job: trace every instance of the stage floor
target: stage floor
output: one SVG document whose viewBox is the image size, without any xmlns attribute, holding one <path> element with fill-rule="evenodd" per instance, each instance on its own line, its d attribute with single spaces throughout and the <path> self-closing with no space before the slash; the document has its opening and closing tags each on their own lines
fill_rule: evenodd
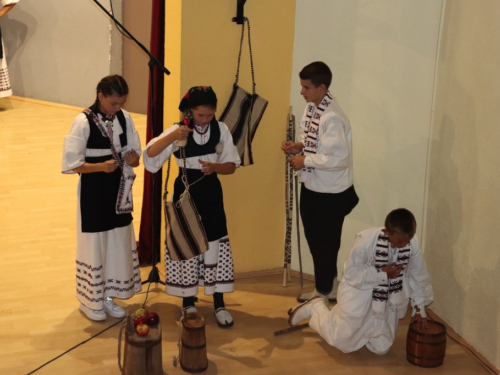
<svg viewBox="0 0 500 375">
<path fill-rule="evenodd" d="M 79 305 L 75 297 L 75 237 L 77 177 L 60 173 L 63 138 L 67 133 L 74 117 L 80 112 L 80 108 L 12 97 L 0 99 L 0 227 L 1 249 L 0 276 L 0 373 L 4 375 L 36 374 L 103 375 L 120 373 L 117 359 L 120 325 L 119 319 L 108 318 L 105 322 L 90 322 L 78 309 Z M 469 375 L 490 373 L 453 339 L 448 338 L 444 364 L 437 369 L 427 370 L 412 365 L 406 361 L 406 339 L 409 317 L 401 321 L 395 343 L 387 355 L 377 356 L 364 348 L 355 353 L 345 354 L 327 344 L 310 328 L 277 336 L 272 333 L 287 327 L 287 309 L 296 304 L 295 298 L 300 292 L 300 281 L 295 277 L 283 288 L 281 274 L 236 279 L 236 292 L 226 295 L 226 306 L 236 321 L 231 329 L 221 329 L 216 325 L 211 298 L 200 294 L 199 311 L 205 318 L 206 337 L 209 365 L 204 374 L 258 375 L 271 374 L 310 374 L 379 375 L 436 373 Z M 178 352 L 180 298 L 166 295 L 162 285 L 150 284 L 147 306 L 160 315 L 163 334 L 162 342 L 163 370 L 167 375 L 186 374 L 181 368 L 173 366 L 173 358 Z M 135 310 L 145 301 L 148 285 L 143 285 L 143 292 L 129 300 L 117 302 L 124 307 Z M 145 133 L 146 115 L 134 115 L 134 120 L 141 135 Z M 142 207 L 142 188 L 134 189 L 134 205 Z M 136 186 L 143 187 L 143 168 L 137 168 Z M 138 235 L 140 215 L 136 210 L 134 224 Z M 142 267 L 143 280 L 147 278 L 152 267 Z M 306 280 L 305 289 L 312 289 L 312 283 Z M 160 263 L 159 272 L 164 278 L 164 269 Z"/>
</svg>

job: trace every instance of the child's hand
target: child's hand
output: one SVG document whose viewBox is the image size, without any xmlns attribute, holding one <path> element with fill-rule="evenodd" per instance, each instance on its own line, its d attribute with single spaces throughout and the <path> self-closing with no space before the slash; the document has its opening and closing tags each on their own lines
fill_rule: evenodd
<svg viewBox="0 0 500 375">
<path fill-rule="evenodd" d="M 193 129 L 191 129 L 188 127 L 184 125 L 185 126 L 181 126 L 176 130 L 178 134 L 177 135 L 177 139 L 180 140 L 187 140 L 189 135 L 189 133 L 193 132 Z"/>
<path fill-rule="evenodd" d="M 115 171 L 118 167 L 118 165 L 114 159 L 110 159 L 102 163 L 103 169 L 102 171 L 106 173 L 111 173 Z"/>
<path fill-rule="evenodd" d="M 382 268 L 381 271 L 385 272 L 387 275 L 389 279 L 393 279 L 397 278 L 400 274 L 403 268 L 403 265 L 396 265 L 396 263 L 392 263 Z"/>
<path fill-rule="evenodd" d="M 297 171 L 305 167 L 304 163 L 305 157 L 306 156 L 300 155 L 296 156 L 294 156 L 288 159 L 288 160 L 291 165 L 293 170 L 296 171 Z"/>
<path fill-rule="evenodd" d="M 134 149 L 131 149 L 131 150 L 125 153 L 125 157 L 124 158 L 127 164 L 132 167 L 136 167 L 140 165 L 139 164 L 140 157 Z"/>
<path fill-rule="evenodd" d="M 303 148 L 303 144 L 301 143 L 296 143 L 289 141 L 283 141 L 281 147 L 285 154 L 297 154 L 301 152 Z"/>
<path fill-rule="evenodd" d="M 204 161 L 200 159 L 198 159 L 198 160 L 202 166 L 201 168 L 201 172 L 205 174 L 203 175 L 209 175 L 215 172 L 215 167 L 216 163 L 212 163 L 207 161 Z"/>
<path fill-rule="evenodd" d="M 427 323 L 427 319 L 422 317 L 420 313 L 420 310 L 418 306 L 416 306 L 416 314 L 411 317 L 410 324 L 417 322 L 417 327 L 421 330 L 426 330 L 428 326 Z"/>
</svg>

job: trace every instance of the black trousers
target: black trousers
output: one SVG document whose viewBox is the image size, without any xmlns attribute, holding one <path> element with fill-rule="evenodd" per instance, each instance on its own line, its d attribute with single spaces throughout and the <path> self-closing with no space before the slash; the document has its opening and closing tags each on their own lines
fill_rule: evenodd
<svg viewBox="0 0 500 375">
<path fill-rule="evenodd" d="M 338 276 L 337 269 L 337 259 L 341 241 L 342 229 L 345 216 L 356 206 L 359 201 L 353 186 L 343 192 L 335 194 L 331 193 L 320 193 L 309 190 L 302 183 L 300 201 L 300 210 L 305 236 L 313 259 L 315 278 L 316 290 L 322 294 L 329 294 L 332 290 L 334 278 Z"/>
</svg>

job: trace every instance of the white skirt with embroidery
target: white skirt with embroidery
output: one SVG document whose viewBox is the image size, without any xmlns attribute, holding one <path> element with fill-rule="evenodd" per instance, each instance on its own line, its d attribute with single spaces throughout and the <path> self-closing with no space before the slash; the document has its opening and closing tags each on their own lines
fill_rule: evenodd
<svg viewBox="0 0 500 375">
<path fill-rule="evenodd" d="M 9 77 L 7 64 L 6 53 L 3 43 L 3 39 L 2 41 L 3 55 L 4 57 L 0 59 L 0 97 L 6 97 L 12 95 L 12 90 Z"/>
<path fill-rule="evenodd" d="M 94 233 L 82 233 L 81 228 L 81 217 L 79 199 L 78 199 L 77 222 L 76 280 L 76 290 L 78 300 L 91 309 L 98 310 L 103 309 L 103 302 L 106 297 L 115 297 L 119 299 L 127 299 L 142 290 L 141 278 L 133 222 L 127 226 L 107 231 Z"/>
<path fill-rule="evenodd" d="M 168 250 L 165 248 L 166 291 L 168 294 L 181 297 L 189 297 L 197 295 L 199 286 L 204 286 L 204 295 L 212 295 L 216 292 L 223 293 L 234 292 L 234 271 L 232 255 L 228 237 L 228 235 L 218 240 L 209 242 L 209 250 L 203 254 L 188 260 L 178 261 L 171 260 Z"/>
</svg>

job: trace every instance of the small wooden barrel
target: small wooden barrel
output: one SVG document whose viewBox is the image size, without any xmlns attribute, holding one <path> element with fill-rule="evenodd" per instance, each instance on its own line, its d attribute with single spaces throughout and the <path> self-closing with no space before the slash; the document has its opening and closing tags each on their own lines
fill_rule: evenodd
<svg viewBox="0 0 500 375">
<path fill-rule="evenodd" d="M 425 331 L 418 328 L 417 323 L 414 323 L 409 326 L 407 337 L 407 360 L 416 366 L 429 368 L 441 366 L 445 357 L 446 345 L 446 327 L 439 322 L 428 320 L 427 323 L 428 327 Z"/>
<path fill-rule="evenodd" d="M 151 326 L 148 335 L 144 336 L 140 336 L 136 333 L 133 321 L 135 316 L 128 314 L 125 335 L 126 340 L 124 352 L 124 362 L 122 371 L 122 375 L 163 375 L 162 362 L 162 353 L 161 342 L 162 338 L 161 325 Z"/>
<path fill-rule="evenodd" d="M 207 350 L 206 346 L 205 329 L 205 324 L 203 316 L 197 313 L 187 313 L 181 321 L 182 327 L 180 352 L 179 361 L 183 370 L 187 372 L 195 373 L 205 371 L 208 366 Z"/>
</svg>

